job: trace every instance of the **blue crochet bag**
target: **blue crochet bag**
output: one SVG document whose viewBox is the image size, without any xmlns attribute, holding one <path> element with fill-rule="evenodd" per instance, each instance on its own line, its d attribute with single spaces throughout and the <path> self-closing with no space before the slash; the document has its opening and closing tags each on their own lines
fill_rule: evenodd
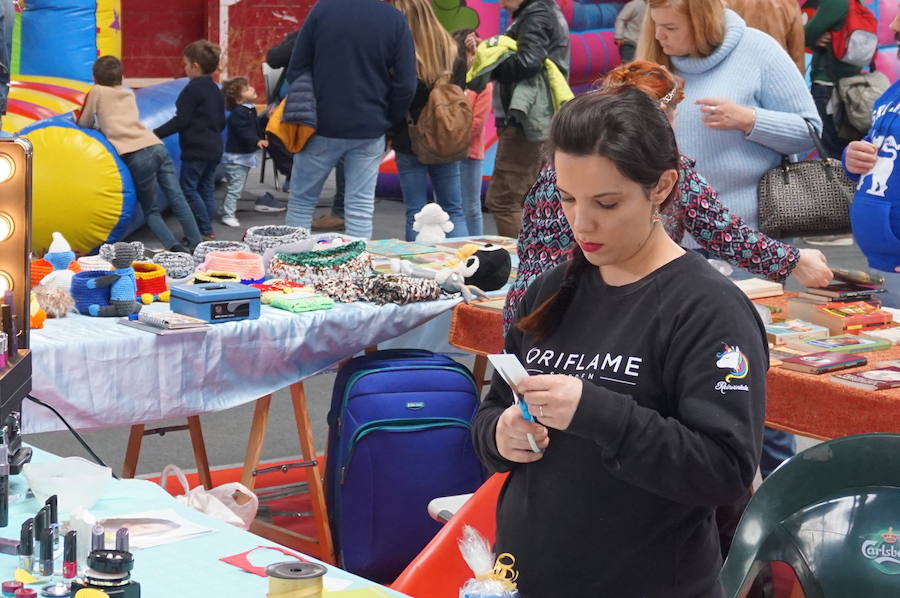
<svg viewBox="0 0 900 598">
<path fill-rule="evenodd" d="M 110 291 L 111 287 L 107 286 L 93 289 L 87 287 L 88 280 L 102 277 L 110 274 L 110 271 L 95 270 L 78 272 L 73 276 L 70 291 L 75 303 L 76 310 L 83 315 L 90 315 L 88 311 L 90 305 L 95 304 L 102 306 L 110 305 Z"/>
</svg>

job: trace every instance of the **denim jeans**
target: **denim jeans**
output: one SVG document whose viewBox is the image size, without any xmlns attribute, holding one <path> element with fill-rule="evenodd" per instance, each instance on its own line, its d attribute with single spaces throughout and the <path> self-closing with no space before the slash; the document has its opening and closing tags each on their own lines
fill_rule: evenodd
<svg viewBox="0 0 900 598">
<path fill-rule="evenodd" d="M 483 221 L 481 200 L 483 180 L 483 161 L 479 159 L 467 158 L 460 162 L 460 181 L 463 209 L 468 235 L 473 236 L 479 236 L 483 234 Z"/>
<path fill-rule="evenodd" d="M 167 250 L 178 243 L 161 216 L 158 202 L 155 198 L 157 183 L 167 198 L 169 207 L 181 226 L 188 244 L 192 248 L 201 242 L 201 235 L 195 218 L 188 205 L 177 180 L 174 164 L 164 145 L 158 144 L 121 156 L 131 174 L 136 190 L 137 200 L 143 211 L 146 224 Z"/>
<path fill-rule="evenodd" d="M 448 237 L 468 236 L 465 217 L 463 213 L 459 170 L 459 162 L 435 165 L 424 165 L 413 155 L 397 151 L 395 153 L 400 185 L 406 212 L 406 241 L 414 241 L 416 234 L 413 230 L 414 217 L 428 202 L 427 177 L 431 178 L 436 203 L 449 215 L 453 230 L 448 233 Z"/>
<path fill-rule="evenodd" d="M 204 235 L 209 235 L 213 233 L 212 223 L 216 214 L 216 208 L 214 194 L 215 173 L 218 165 L 218 161 L 183 161 L 180 176 L 180 184 L 185 197 L 197 221 L 200 231 Z"/>
<path fill-rule="evenodd" d="M 286 224 L 290 226 L 300 226 L 310 228 L 313 215 L 324 183 L 339 161 L 343 159 L 346 176 L 344 201 L 345 217 L 345 232 L 349 236 L 367 239 L 371 238 L 375 188 L 379 168 L 384 151 L 384 136 L 372 139 L 341 139 L 313 135 L 301 152 L 295 154 L 290 184 Z"/>
<path fill-rule="evenodd" d="M 827 105 L 831 98 L 834 87 L 813 82 L 811 89 L 811 93 L 818 112 L 822 121 L 822 128 L 821 139 L 827 154 L 834 159 L 841 160 L 843 151 L 847 143 L 842 140 L 838 135 L 834 122 L 833 115 L 827 114 Z"/>
<path fill-rule="evenodd" d="M 224 168 L 227 179 L 227 189 L 221 212 L 222 217 L 234 217 L 237 207 L 237 203 L 241 196 L 250 170 L 249 166 L 245 166 L 238 164 L 225 164 Z"/>
<path fill-rule="evenodd" d="M 342 158 L 338 163 L 335 169 L 336 190 L 331 209 L 332 214 L 342 219 L 344 218 L 345 174 L 344 162 Z"/>
</svg>

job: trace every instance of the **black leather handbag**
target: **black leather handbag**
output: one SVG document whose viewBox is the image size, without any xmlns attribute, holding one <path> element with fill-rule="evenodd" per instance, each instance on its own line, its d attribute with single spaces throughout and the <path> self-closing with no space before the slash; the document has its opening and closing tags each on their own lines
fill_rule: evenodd
<svg viewBox="0 0 900 598">
<path fill-rule="evenodd" d="M 855 192 L 855 183 L 848 179 L 840 161 L 822 157 L 817 159 L 791 163 L 788 156 L 783 156 L 781 164 L 765 173 L 758 184 L 758 206 L 759 230 L 769 236 L 779 238 L 802 236 L 845 234 L 850 232 L 849 206 Z M 821 141 L 810 121 L 806 121 L 810 135 L 820 156 L 827 156 Z"/>
</svg>

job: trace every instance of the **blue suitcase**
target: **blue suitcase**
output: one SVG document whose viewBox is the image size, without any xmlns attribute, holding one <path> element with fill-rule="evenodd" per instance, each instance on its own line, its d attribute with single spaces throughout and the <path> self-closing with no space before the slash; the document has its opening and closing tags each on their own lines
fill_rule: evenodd
<svg viewBox="0 0 900 598">
<path fill-rule="evenodd" d="M 328 420 L 329 430 L 326 471 L 327 501 L 335 546 L 344 569 L 378 582 L 391 583 L 441 527 L 427 513 L 428 502 L 437 497 L 475 492 L 485 478 L 471 442 L 471 423 L 480 401 L 469 369 L 448 358 L 421 350 L 385 350 L 352 359 L 337 373 Z"/>
</svg>

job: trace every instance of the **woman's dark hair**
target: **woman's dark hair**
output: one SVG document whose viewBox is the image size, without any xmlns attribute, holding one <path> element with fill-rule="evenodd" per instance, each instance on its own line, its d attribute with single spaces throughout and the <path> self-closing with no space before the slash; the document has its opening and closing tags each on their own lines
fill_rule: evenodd
<svg viewBox="0 0 900 598">
<path fill-rule="evenodd" d="M 680 157 L 672 128 L 658 101 L 634 86 L 626 86 L 586 93 L 577 97 L 561 108 L 552 121 L 547 149 L 551 160 L 557 151 L 580 157 L 597 155 L 610 160 L 622 175 L 644 187 L 648 192 L 657 184 L 664 171 L 678 169 Z M 576 292 L 581 273 L 592 266 L 576 244 L 560 289 L 535 310 L 517 323 L 519 329 L 538 338 L 546 338 L 558 328 Z M 668 203 L 678 192 L 677 184 L 663 204 Z"/>
</svg>

